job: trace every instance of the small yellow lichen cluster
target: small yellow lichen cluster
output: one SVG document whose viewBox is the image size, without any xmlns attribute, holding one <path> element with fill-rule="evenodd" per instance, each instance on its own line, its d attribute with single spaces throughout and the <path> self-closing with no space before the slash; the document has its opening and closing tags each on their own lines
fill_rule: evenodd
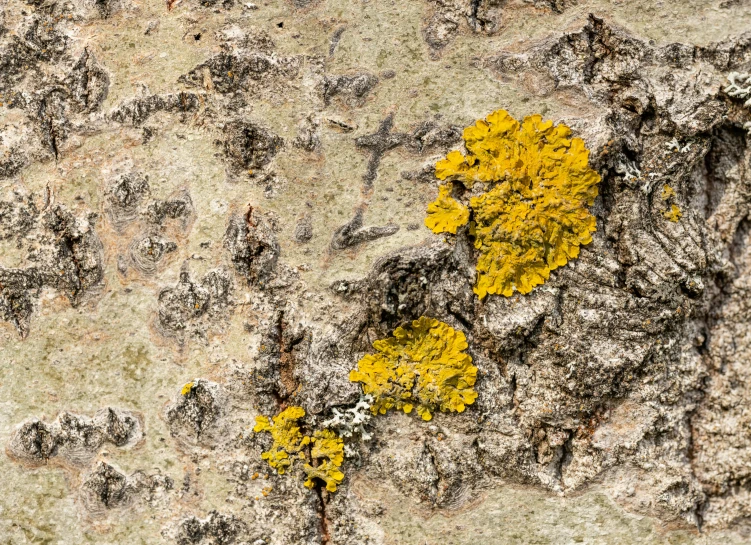
<svg viewBox="0 0 751 545">
<path fill-rule="evenodd" d="M 682 216 L 682 213 L 679 207 L 673 202 L 670 206 L 663 211 L 663 216 L 671 222 L 678 222 Z M 675 198 L 675 192 L 672 186 L 665 184 L 661 196 L 663 201 L 668 205 L 668 201 Z"/>
<path fill-rule="evenodd" d="M 425 317 L 421 317 L 406 328 L 398 327 L 392 337 L 372 343 L 377 353 L 364 356 L 358 363 L 358 368 L 350 372 L 349 380 L 361 383 L 364 393 L 375 398 L 370 410 L 375 414 L 385 414 L 391 407 L 409 413 L 415 408 L 424 420 L 430 420 L 435 410 L 461 412 L 476 400 L 477 394 L 473 387 L 476 381 L 477 367 L 473 366 L 471 356 L 464 352 L 468 346 L 464 334 L 437 320 Z"/>
<path fill-rule="evenodd" d="M 292 462 L 291 455 L 295 455 L 299 458 L 304 459 L 305 455 L 303 448 L 310 443 L 310 437 L 303 434 L 297 422 L 305 416 L 305 410 L 301 407 L 289 407 L 273 418 L 273 425 L 266 416 L 256 416 L 256 423 L 253 429 L 256 433 L 266 431 L 271 433 L 273 441 L 271 448 L 267 451 L 262 453 L 262 458 L 268 461 L 269 465 L 283 475 Z"/>
<path fill-rule="evenodd" d="M 313 488 L 315 478 L 326 483 L 326 489 L 331 492 L 336 491 L 338 484 L 342 482 L 344 475 L 339 468 L 343 462 L 343 440 L 331 430 L 326 429 L 314 432 L 312 437 L 303 434 L 298 422 L 305 416 L 305 409 L 294 406 L 286 409 L 273 418 L 273 423 L 266 416 L 257 416 L 253 432 L 268 432 L 272 434 L 273 443 L 270 449 L 262 453 L 262 458 L 268 461 L 269 465 L 280 474 L 284 474 L 291 465 L 295 457 L 302 460 L 309 460 L 305 448 L 312 443 L 311 458 L 319 463 L 315 467 L 306 463 L 303 468 L 307 476 L 305 487 Z"/>
<path fill-rule="evenodd" d="M 596 227 L 595 218 L 588 211 L 598 193 L 599 175 L 588 166 L 589 151 L 581 138 L 570 138 L 571 131 L 566 125 L 543 121 L 540 115 L 526 117 L 521 124 L 502 109 L 465 129 L 463 137 L 468 154 L 453 151 L 435 165 L 438 179 L 459 181 L 468 190 L 477 182 L 486 183 L 488 188 L 483 194 L 470 199 L 469 206 L 475 216 L 469 226 L 475 247 L 479 252 L 475 293 L 482 299 L 489 293 L 510 296 L 514 290 L 524 294 L 546 281 L 550 272 L 578 256 L 580 246 L 588 244 Z M 452 185 L 446 184 L 440 188 L 438 199 L 429 205 L 425 224 L 436 233 L 456 233 L 458 227 L 469 222 L 469 210 L 451 196 Z"/>
<path fill-rule="evenodd" d="M 374 399 L 370 409 L 375 414 L 384 414 L 392 407 L 410 414 L 414 408 L 424 420 L 430 420 L 434 411 L 451 412 L 462 412 L 477 399 L 477 393 L 474 389 L 478 370 L 472 363 L 472 357 L 465 352 L 468 347 L 465 334 L 436 319 L 421 317 L 409 326 L 396 328 L 392 337 L 373 342 L 377 353 L 364 356 L 358 363 L 358 369 L 350 372 L 349 380 L 361 383 L 364 394 Z M 316 430 L 311 437 L 302 432 L 299 421 L 305 417 L 305 409 L 293 406 L 286 409 L 273 418 L 273 423 L 267 416 L 257 416 L 253 432 L 270 432 L 273 442 L 269 450 L 262 453 L 262 457 L 280 474 L 285 474 L 295 459 L 306 460 L 303 469 L 306 475 L 305 486 L 313 489 L 317 480 L 323 482 L 329 492 L 335 492 L 344 478 L 341 466 L 344 460 L 344 443 L 342 438 L 330 429 Z"/>
<path fill-rule="evenodd" d="M 336 492 L 338 484 L 342 482 L 344 476 L 343 472 L 339 469 L 343 462 L 344 456 L 344 448 L 343 441 L 337 434 L 330 430 L 324 429 L 325 430 L 315 432 L 313 438 L 314 443 L 311 453 L 311 457 L 319 462 L 315 467 L 308 464 L 304 464 L 304 470 L 307 476 L 304 485 L 309 488 L 314 487 L 314 479 L 319 479 L 326 483 L 326 489 L 330 492 Z"/>
</svg>

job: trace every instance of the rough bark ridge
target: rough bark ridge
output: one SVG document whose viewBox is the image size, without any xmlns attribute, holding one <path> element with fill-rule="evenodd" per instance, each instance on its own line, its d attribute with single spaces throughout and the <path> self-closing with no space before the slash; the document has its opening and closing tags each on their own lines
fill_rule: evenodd
<svg viewBox="0 0 751 545">
<path fill-rule="evenodd" d="M 0 12 L 0 393 L 9 407 L 1 421 L 9 488 L 0 504 L 0 532 L 14 544 L 46 539 L 192 544 L 275 544 L 485 543 L 566 542 L 660 542 L 662 531 L 687 542 L 721 539 L 742 544 L 751 516 L 751 301 L 751 109 L 740 94 L 725 91 L 730 73 L 751 71 L 751 35 L 728 31 L 718 40 L 653 40 L 617 20 L 623 13 L 594 1 L 426 0 L 402 9 L 334 1 L 249 3 L 189 1 L 147 7 L 128 0 L 49 2 L 11 0 Z M 529 295 L 478 297 L 472 292 L 477 254 L 467 230 L 446 241 L 424 229 L 425 205 L 436 196 L 433 164 L 461 142 L 461 128 L 499 108 L 566 122 L 591 150 L 590 163 L 602 175 L 594 241 Z M 251 430 L 254 417 L 301 405 L 306 434 L 360 406 L 364 398 L 347 376 L 373 343 L 421 316 L 434 317 L 465 333 L 478 375 L 478 400 L 461 414 L 437 414 L 429 424 L 399 413 L 368 419 L 345 439 L 344 481 L 337 492 L 305 488 L 299 470 L 278 476 L 261 457 L 271 439 Z M 565 510 L 565 527 L 509 531 L 508 497 L 530 505 L 537 494 L 553 501 L 605 498 L 601 524 L 558 504 L 541 509 L 552 519 Z M 736 19 L 751 16 L 744 7 L 723 1 L 714 11 Z M 528 39 L 513 40 L 514 24 L 538 20 Z M 32 503 L 16 509 L 16 492 Z"/>
</svg>

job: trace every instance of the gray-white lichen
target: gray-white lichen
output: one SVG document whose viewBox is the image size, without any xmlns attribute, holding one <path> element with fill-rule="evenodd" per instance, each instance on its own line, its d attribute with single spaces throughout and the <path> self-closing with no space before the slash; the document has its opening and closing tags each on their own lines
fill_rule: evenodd
<svg viewBox="0 0 751 545">
<path fill-rule="evenodd" d="M 372 395 L 361 395 L 355 406 L 340 410 L 333 406 L 331 410 L 332 417 L 321 422 L 321 427 L 335 430 L 339 436 L 348 439 L 353 439 L 365 441 L 370 441 L 373 437 L 371 432 L 368 431 L 367 426 L 372 417 L 371 411 L 371 407 L 373 399 Z M 356 451 L 350 442 L 345 442 L 345 455 L 352 457 L 356 455 Z"/>
</svg>

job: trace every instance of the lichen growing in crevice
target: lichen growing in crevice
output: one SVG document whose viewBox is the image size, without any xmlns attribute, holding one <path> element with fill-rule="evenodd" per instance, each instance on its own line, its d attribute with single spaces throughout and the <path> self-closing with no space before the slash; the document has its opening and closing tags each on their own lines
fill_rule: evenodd
<svg viewBox="0 0 751 545">
<path fill-rule="evenodd" d="M 528 116 L 520 123 L 503 110 L 498 110 L 465 130 L 463 136 L 467 153 L 453 151 L 436 164 L 436 177 L 442 180 L 457 181 L 470 190 L 477 181 L 486 184 L 486 191 L 468 200 L 472 218 L 462 210 L 462 204 L 450 197 L 451 185 L 441 186 L 438 199 L 429 205 L 425 224 L 436 233 L 456 233 L 459 226 L 469 222 L 471 235 L 478 253 L 475 293 L 482 299 L 488 294 L 512 295 L 514 291 L 525 294 L 548 279 L 550 272 L 578 256 L 580 247 L 591 242 L 591 235 L 596 229 L 595 217 L 588 210 L 598 193 L 599 175 L 588 166 L 589 151 L 582 139 L 570 138 L 571 130 L 565 125 L 544 121 L 540 115 Z"/>
<path fill-rule="evenodd" d="M 683 215 L 681 210 L 677 204 L 674 201 L 676 197 L 674 189 L 669 185 L 664 185 L 661 197 L 665 204 L 665 208 L 662 213 L 666 219 L 672 222 L 678 222 Z"/>
<path fill-rule="evenodd" d="M 309 444 L 312 438 L 303 434 L 299 425 L 299 420 L 306 416 L 303 407 L 289 407 L 273 418 L 273 423 L 266 416 L 258 416 L 253 431 L 257 433 L 264 431 L 271 433 L 273 441 L 272 446 L 266 451 L 262 453 L 262 458 L 268 461 L 269 465 L 280 474 L 284 474 L 292 464 L 292 457 L 305 458 L 303 448 Z"/>
<path fill-rule="evenodd" d="M 338 484 L 344 480 L 344 474 L 340 469 L 344 459 L 344 447 L 343 440 L 333 431 L 325 429 L 315 432 L 312 441 L 311 457 L 319 463 L 315 466 L 306 463 L 303 468 L 307 478 L 304 484 L 307 488 L 314 488 L 316 478 L 326 483 L 326 489 L 330 492 L 336 492 Z"/>
<path fill-rule="evenodd" d="M 314 488 L 317 480 L 324 481 L 328 492 L 336 492 L 337 486 L 344 480 L 344 474 L 340 469 L 344 459 L 344 440 L 334 431 L 328 429 L 316 430 L 311 437 L 303 433 L 300 421 L 307 415 L 302 407 L 293 406 L 285 409 L 271 420 L 265 416 L 257 416 L 253 432 L 271 432 L 273 442 L 270 448 L 262 453 L 262 458 L 268 461 L 269 465 L 281 475 L 290 469 L 295 459 L 306 460 L 303 470 L 307 477 L 304 485 L 309 488 Z"/>
</svg>

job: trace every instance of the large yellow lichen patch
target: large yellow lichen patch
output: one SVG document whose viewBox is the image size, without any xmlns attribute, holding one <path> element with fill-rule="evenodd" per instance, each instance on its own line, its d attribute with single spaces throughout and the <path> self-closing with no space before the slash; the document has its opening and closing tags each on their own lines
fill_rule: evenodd
<svg viewBox="0 0 751 545">
<path fill-rule="evenodd" d="M 528 116 L 520 123 L 503 110 L 498 110 L 464 131 L 466 155 L 454 150 L 436 164 L 436 176 L 442 180 L 458 181 L 469 190 L 477 181 L 486 184 L 486 192 L 470 199 L 469 205 L 473 218 L 471 233 L 478 253 L 475 293 L 482 299 L 488 294 L 512 295 L 515 290 L 524 295 L 547 280 L 550 272 L 578 256 L 580 246 L 588 244 L 596 227 L 595 219 L 588 210 L 598 193 L 599 175 L 588 165 L 589 151 L 581 138 L 570 138 L 571 130 L 563 124 L 555 125 L 538 115 Z M 439 198 L 429 206 L 426 225 L 437 233 L 456 233 L 458 227 L 469 222 L 469 214 L 465 217 L 453 212 L 463 205 L 449 196 L 451 189 L 440 188 Z"/>
<path fill-rule="evenodd" d="M 433 412 L 439 410 L 443 412 L 461 412 L 476 400 L 477 394 L 473 387 L 476 381 L 477 367 L 473 366 L 471 356 L 465 352 L 468 346 L 464 334 L 437 320 L 421 316 L 409 326 L 396 328 L 392 337 L 375 341 L 373 345 L 377 352 L 363 357 L 358 363 L 358 368 L 350 373 L 350 381 L 362 383 L 363 393 L 374 396 L 371 412 L 385 414 L 391 407 L 409 413 L 415 408 L 425 421 L 430 420 Z"/>
</svg>

